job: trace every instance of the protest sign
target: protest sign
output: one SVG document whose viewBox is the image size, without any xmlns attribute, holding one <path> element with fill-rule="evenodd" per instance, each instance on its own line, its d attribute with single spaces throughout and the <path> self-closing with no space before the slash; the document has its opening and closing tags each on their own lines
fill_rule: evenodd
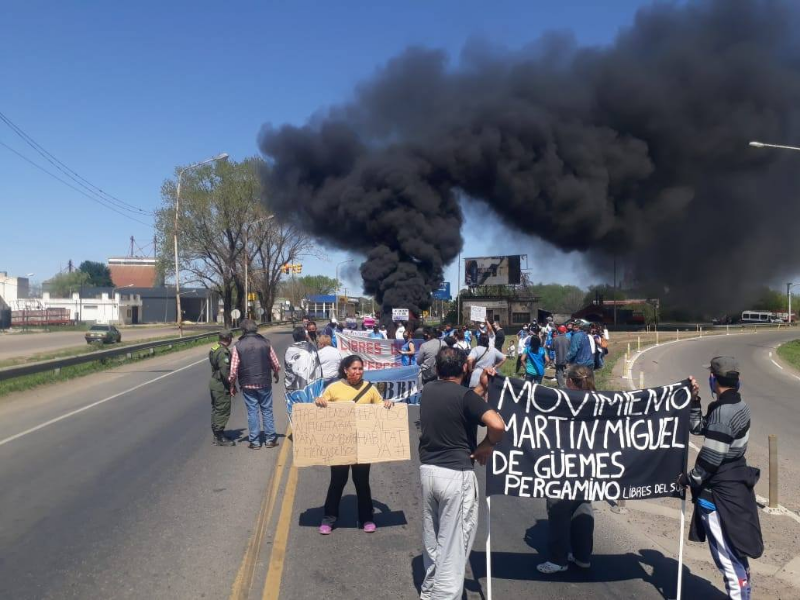
<svg viewBox="0 0 800 600">
<path fill-rule="evenodd" d="M 409 321 L 409 309 L 396 308 L 392 310 L 392 319 L 394 322 L 401 321 Z"/>
<path fill-rule="evenodd" d="M 343 358 L 350 355 L 356 354 L 363 360 L 365 370 L 389 369 L 403 366 L 400 351 L 406 342 L 402 340 L 392 340 L 367 338 L 336 332 L 336 346 Z M 417 354 L 423 340 L 413 340 Z"/>
<path fill-rule="evenodd" d="M 310 404 L 295 404 L 292 425 L 294 466 L 361 464 L 405 460 L 410 460 L 410 447 L 407 405 L 399 404 L 387 410 L 381 405 L 334 402 L 323 408 Z"/>
<path fill-rule="evenodd" d="M 325 387 L 325 380 L 320 378 L 311 382 L 306 386 L 298 390 L 285 391 L 285 397 L 288 415 L 290 420 L 292 419 L 293 409 L 293 405 L 300 403 L 313 403 L 317 397 L 320 397 Z"/>
<path fill-rule="evenodd" d="M 485 321 L 486 317 L 486 307 L 472 305 L 474 306 L 470 306 L 470 317 L 471 321 L 481 322 Z"/>
<path fill-rule="evenodd" d="M 414 365 L 390 369 L 373 370 L 364 372 L 364 379 L 373 382 L 384 399 L 396 402 L 405 402 L 409 404 L 418 404 L 421 391 L 420 367 Z"/>
<path fill-rule="evenodd" d="M 682 498 L 683 494 L 674 481 L 684 471 L 688 452 L 690 389 L 688 381 L 662 387 L 626 392 L 590 392 L 555 389 L 516 379 L 495 377 L 489 388 L 489 400 L 506 422 L 506 434 L 487 463 L 487 494 L 539 498 L 583 499 L 593 501 L 671 497 Z"/>
</svg>

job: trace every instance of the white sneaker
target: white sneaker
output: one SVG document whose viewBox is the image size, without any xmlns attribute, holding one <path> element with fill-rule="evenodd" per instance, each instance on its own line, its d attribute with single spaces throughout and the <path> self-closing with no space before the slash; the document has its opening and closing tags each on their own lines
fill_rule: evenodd
<svg viewBox="0 0 800 600">
<path fill-rule="evenodd" d="M 568 553 L 568 561 L 573 563 L 577 566 L 584 569 L 587 569 L 591 567 L 591 563 L 589 562 L 585 562 L 579 561 L 576 559 L 572 553 Z"/>
<path fill-rule="evenodd" d="M 549 561 L 548 561 L 537 565 L 537 570 L 544 574 L 552 574 L 560 572 L 568 571 L 568 565 L 561 566 Z"/>
</svg>

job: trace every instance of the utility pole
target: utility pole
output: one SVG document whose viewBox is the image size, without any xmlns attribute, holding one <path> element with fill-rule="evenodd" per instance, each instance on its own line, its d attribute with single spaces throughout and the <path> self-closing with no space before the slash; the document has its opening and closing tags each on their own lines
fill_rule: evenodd
<svg viewBox="0 0 800 600">
<path fill-rule="evenodd" d="M 613 273 L 614 285 L 613 283 L 614 291 L 613 299 L 614 301 L 614 313 L 613 320 L 615 327 L 617 324 L 617 306 L 616 302 L 617 280 L 617 258 L 615 253 L 614 256 L 613 269 Z"/>
</svg>

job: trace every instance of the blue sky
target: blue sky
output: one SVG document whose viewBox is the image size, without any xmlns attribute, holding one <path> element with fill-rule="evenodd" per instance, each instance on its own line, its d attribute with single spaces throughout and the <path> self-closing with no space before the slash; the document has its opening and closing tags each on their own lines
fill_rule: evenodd
<svg viewBox="0 0 800 600">
<path fill-rule="evenodd" d="M 642 1 L 624 0 L 602 3 L 585 0 L 561 1 L 384 1 L 182 2 L 40 2 L 6 1 L 0 21 L 0 111 L 52 154 L 90 182 L 126 202 L 150 211 L 160 204 L 160 186 L 178 164 L 187 164 L 225 151 L 238 160 L 257 153 L 256 136 L 263 123 L 302 123 L 318 109 L 347 100 L 355 84 L 371 75 L 378 66 L 411 44 L 446 49 L 455 63 L 466 40 L 475 37 L 516 49 L 548 30 L 571 30 L 582 45 L 610 43 L 620 28 L 631 24 Z M 0 270 L 17 276 L 34 271 L 36 280 L 47 279 L 69 261 L 100 260 L 126 254 L 131 234 L 142 247 L 152 240 L 152 229 L 109 211 L 56 181 L 0 145 Z M 532 279 L 585 285 L 597 279 L 583 270 L 579 256 L 562 254 L 533 239 L 499 234 L 488 239 L 478 231 L 476 216 L 467 211 L 464 256 L 510 253 L 528 254 Z M 326 251 L 327 259 L 305 259 L 304 273 L 333 275 L 336 263 L 350 257 L 338 251 Z M 0 141 L 53 171 L 55 170 L 0 121 Z M 457 266 L 453 264 L 445 275 L 455 288 Z M 348 281 L 348 288 L 360 287 L 359 281 Z"/>
</svg>

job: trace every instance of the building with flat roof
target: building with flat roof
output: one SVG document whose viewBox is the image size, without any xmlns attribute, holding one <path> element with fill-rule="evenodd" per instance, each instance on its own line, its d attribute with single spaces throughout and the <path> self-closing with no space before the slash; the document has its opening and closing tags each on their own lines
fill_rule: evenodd
<svg viewBox="0 0 800 600">
<path fill-rule="evenodd" d="M 155 258 L 133 257 L 121 257 L 117 258 L 108 258 L 108 265 L 114 286 L 121 287 L 154 288 L 157 284 L 158 275 Z"/>
</svg>

